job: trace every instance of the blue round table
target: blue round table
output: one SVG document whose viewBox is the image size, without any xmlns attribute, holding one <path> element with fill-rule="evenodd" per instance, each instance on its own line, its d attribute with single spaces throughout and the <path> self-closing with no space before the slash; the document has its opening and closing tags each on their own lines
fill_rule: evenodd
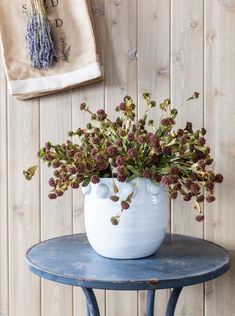
<svg viewBox="0 0 235 316">
<path fill-rule="evenodd" d="M 36 245 L 29 249 L 26 255 L 26 261 L 31 271 L 41 277 L 49 280 L 74 286 L 78 286 L 82 288 L 87 300 L 88 312 L 88 316 L 99 316 L 99 308 L 94 294 L 93 289 L 116 290 L 148 290 L 147 299 L 146 316 L 154 316 L 154 304 L 155 290 L 160 289 L 173 288 L 166 310 L 166 316 L 170 316 L 174 315 L 176 304 L 181 291 L 183 287 L 200 283 L 214 279 L 223 274 L 230 268 L 230 257 L 227 251 L 223 248 L 213 243 L 199 239 L 175 234 L 167 234 L 164 241 L 161 246 L 155 254 L 146 258 L 130 260 L 120 260 L 105 258 L 97 254 L 90 246 L 85 234 L 77 234 L 50 239 Z"/>
</svg>

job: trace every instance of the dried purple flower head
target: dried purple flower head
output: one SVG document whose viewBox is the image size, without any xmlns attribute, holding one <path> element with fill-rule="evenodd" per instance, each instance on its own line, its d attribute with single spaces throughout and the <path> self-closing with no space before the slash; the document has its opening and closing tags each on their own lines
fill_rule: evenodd
<svg viewBox="0 0 235 316">
<path fill-rule="evenodd" d="M 173 125 L 175 123 L 173 119 L 171 118 L 163 118 L 160 123 L 162 125 L 166 127 Z"/>
<path fill-rule="evenodd" d="M 174 184 L 178 183 L 179 179 L 180 178 L 176 175 L 172 175 L 171 178 L 172 184 Z"/>
<path fill-rule="evenodd" d="M 152 173 L 151 170 L 146 168 L 146 169 L 143 170 L 142 175 L 144 178 L 150 179 L 152 177 Z"/>
<path fill-rule="evenodd" d="M 113 226 L 114 224 L 115 226 L 118 225 L 120 220 L 119 217 L 113 216 L 113 218 L 112 216 L 110 220 Z"/>
<path fill-rule="evenodd" d="M 174 175 L 178 175 L 180 171 L 180 170 L 177 166 L 173 166 L 171 167 L 169 173 L 170 171 L 170 174 Z"/>
<path fill-rule="evenodd" d="M 95 158 L 97 154 L 97 150 L 94 148 L 92 148 L 90 154 L 91 152 L 91 156 L 94 158 Z"/>
<path fill-rule="evenodd" d="M 85 110 L 87 107 L 86 103 L 81 103 L 80 106 L 80 110 Z"/>
<path fill-rule="evenodd" d="M 158 183 L 160 183 L 162 179 L 162 177 L 159 173 L 155 173 L 154 176 L 154 180 Z"/>
<path fill-rule="evenodd" d="M 122 146 L 123 143 L 121 139 L 119 139 L 115 141 L 115 145 L 118 146 Z"/>
<path fill-rule="evenodd" d="M 185 129 L 189 132 L 192 132 L 192 123 L 191 122 L 187 122 L 186 125 Z"/>
<path fill-rule="evenodd" d="M 206 197 L 206 201 L 209 203 L 211 203 L 215 201 L 216 199 L 213 195 L 209 195 Z"/>
<path fill-rule="evenodd" d="M 74 150 L 70 150 L 67 152 L 67 156 L 70 158 L 74 156 L 75 152 Z"/>
<path fill-rule="evenodd" d="M 170 156 L 172 154 L 172 150 L 170 146 L 163 146 L 162 150 L 164 155 Z"/>
<path fill-rule="evenodd" d="M 166 185 L 168 185 L 168 186 L 172 184 L 172 181 L 170 177 L 166 175 L 165 174 L 162 178 L 161 182 Z"/>
<path fill-rule="evenodd" d="M 178 195 L 178 192 L 176 191 L 174 191 L 170 193 L 170 198 L 172 199 L 176 199 Z"/>
<path fill-rule="evenodd" d="M 97 166 L 100 171 L 106 170 L 108 168 L 108 164 L 104 162 L 102 163 L 98 163 Z"/>
<path fill-rule="evenodd" d="M 200 215 L 198 215 L 195 217 L 196 221 L 200 222 L 204 221 L 204 215 L 198 214 Z"/>
<path fill-rule="evenodd" d="M 192 183 L 190 187 L 191 192 L 196 195 L 200 192 L 200 188 L 199 184 L 196 183 Z"/>
<path fill-rule="evenodd" d="M 117 180 L 120 182 L 125 182 L 126 180 L 126 176 L 119 176 L 118 174 Z"/>
<path fill-rule="evenodd" d="M 56 169 L 57 168 L 59 168 L 61 164 L 61 162 L 56 160 L 53 160 L 51 166 Z"/>
<path fill-rule="evenodd" d="M 119 196 L 115 195 L 111 195 L 113 196 L 110 196 L 110 199 L 114 202 L 120 201 L 119 200 Z"/>
<path fill-rule="evenodd" d="M 112 156 L 115 156 L 118 152 L 117 148 L 116 147 L 111 145 L 111 147 L 110 145 L 107 149 L 108 154 Z"/>
<path fill-rule="evenodd" d="M 95 184 L 97 184 L 101 181 L 100 180 L 99 176 L 95 175 L 94 174 L 91 178 L 91 182 Z"/>
<path fill-rule="evenodd" d="M 118 176 L 124 176 L 126 172 L 126 170 L 124 166 L 121 166 L 117 167 L 117 172 Z"/>
<path fill-rule="evenodd" d="M 222 183 L 223 181 L 223 175 L 221 174 L 216 174 L 215 177 L 214 181 L 217 183 Z"/>
<path fill-rule="evenodd" d="M 125 111 L 126 109 L 126 103 L 125 102 L 121 102 L 119 105 L 119 109 L 122 111 Z"/>
<path fill-rule="evenodd" d="M 75 181 L 71 183 L 71 187 L 74 189 L 78 189 L 80 186 L 78 182 Z"/>
<path fill-rule="evenodd" d="M 134 134 L 133 133 L 129 133 L 127 136 L 128 141 L 132 142 L 134 139 Z"/>
<path fill-rule="evenodd" d="M 206 142 L 206 139 L 204 137 L 200 137 L 198 141 L 201 146 L 204 146 Z"/>
<path fill-rule="evenodd" d="M 199 195 L 201 196 L 198 196 L 196 200 L 198 203 L 202 203 L 204 200 L 204 195 Z"/>
<path fill-rule="evenodd" d="M 101 144 L 100 143 L 100 138 L 98 137 L 92 137 L 91 142 L 92 140 L 92 144 L 97 145 Z"/>
<path fill-rule="evenodd" d="M 197 173 L 193 172 L 192 172 L 190 176 L 190 178 L 194 181 L 195 181 L 199 178 L 198 177 Z"/>
<path fill-rule="evenodd" d="M 176 191 L 180 190 L 182 186 L 181 183 L 177 182 L 179 183 L 177 183 L 173 186 L 173 190 Z"/>
<path fill-rule="evenodd" d="M 123 166 L 125 164 L 125 160 L 123 156 L 117 156 L 115 161 L 117 166 Z"/>
<path fill-rule="evenodd" d="M 127 201 L 122 201 L 121 204 L 122 209 L 126 210 L 127 209 L 128 209 L 130 205 L 129 204 Z"/>
<path fill-rule="evenodd" d="M 192 197 L 191 193 L 187 193 L 184 197 L 184 199 L 183 197 L 184 201 L 190 201 Z"/>
<path fill-rule="evenodd" d="M 97 115 L 100 120 L 104 120 L 107 116 L 107 115 L 103 109 L 101 109 L 97 111 Z"/>
<path fill-rule="evenodd" d="M 205 169 L 206 165 L 205 160 L 201 159 L 200 160 L 199 159 L 197 163 L 199 167 L 199 168 L 204 169 Z"/>
<path fill-rule="evenodd" d="M 207 190 L 212 191 L 214 188 L 214 183 L 212 181 L 208 181 L 206 185 Z"/>
<path fill-rule="evenodd" d="M 127 153 L 130 158 L 133 158 L 137 156 L 137 150 L 134 148 L 130 148 L 132 149 L 129 149 Z"/>
<path fill-rule="evenodd" d="M 99 153 L 96 155 L 96 160 L 98 163 L 102 163 L 106 161 L 104 160 L 106 160 L 104 155 Z"/>
<path fill-rule="evenodd" d="M 53 192 L 48 194 L 49 199 L 56 199 L 57 198 L 57 194 Z"/>
<path fill-rule="evenodd" d="M 78 164 L 77 165 L 77 173 L 82 174 L 85 172 L 85 164 L 84 163 L 80 163 Z"/>
<path fill-rule="evenodd" d="M 54 187 L 56 187 L 56 183 L 54 178 L 51 177 L 48 181 L 49 186 Z"/>
<path fill-rule="evenodd" d="M 184 133 L 183 129 L 178 129 L 177 135 L 180 137 L 181 137 L 185 134 Z"/>
</svg>

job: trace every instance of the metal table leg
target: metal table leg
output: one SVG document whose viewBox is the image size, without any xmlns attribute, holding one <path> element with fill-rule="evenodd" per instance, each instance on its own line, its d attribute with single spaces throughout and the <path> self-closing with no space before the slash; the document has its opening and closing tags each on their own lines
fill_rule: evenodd
<svg viewBox="0 0 235 316">
<path fill-rule="evenodd" d="M 98 304 L 95 295 L 93 291 L 93 289 L 89 288 L 82 287 L 82 289 L 86 297 L 87 305 L 87 316 L 100 316 L 100 315 Z"/>
<path fill-rule="evenodd" d="M 148 290 L 147 294 L 147 298 L 146 313 L 147 316 L 154 316 L 154 308 L 155 294 L 155 290 Z"/>
<path fill-rule="evenodd" d="M 167 306 L 167 308 L 165 316 L 174 316 L 175 308 L 180 294 L 182 290 L 182 287 L 178 287 L 180 288 L 174 288 L 171 293 Z"/>
</svg>

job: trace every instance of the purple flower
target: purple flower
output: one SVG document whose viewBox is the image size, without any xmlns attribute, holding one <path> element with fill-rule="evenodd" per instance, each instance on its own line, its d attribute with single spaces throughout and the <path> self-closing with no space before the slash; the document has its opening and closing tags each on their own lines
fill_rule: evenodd
<svg viewBox="0 0 235 316">
<path fill-rule="evenodd" d="M 170 169 L 170 174 L 174 175 L 178 175 L 180 171 L 178 167 L 176 166 L 172 166 Z"/>
<path fill-rule="evenodd" d="M 100 120 L 104 120 L 107 116 L 104 110 L 102 109 L 101 109 L 97 111 L 97 115 Z"/>
<path fill-rule="evenodd" d="M 129 207 L 129 203 L 126 201 L 122 201 L 121 204 L 122 209 L 128 209 Z"/>
<path fill-rule="evenodd" d="M 119 109 L 122 111 L 125 111 L 126 110 L 126 106 L 125 102 L 121 102 L 119 105 Z"/>
<path fill-rule="evenodd" d="M 49 199 L 56 199 L 57 198 L 57 194 L 55 193 L 49 193 L 48 195 Z"/>
<path fill-rule="evenodd" d="M 176 199 L 178 195 L 178 192 L 177 191 L 173 191 L 172 193 L 171 191 L 170 198 L 172 199 Z"/>
<path fill-rule="evenodd" d="M 213 180 L 217 183 L 222 183 L 223 181 L 223 175 L 221 174 L 216 174 L 215 176 L 215 180 Z"/>
<path fill-rule="evenodd" d="M 109 146 L 107 149 L 108 154 L 112 156 L 116 155 L 118 152 L 117 148 L 114 146 Z"/>
<path fill-rule="evenodd" d="M 151 170 L 147 169 L 145 169 L 142 173 L 142 175 L 143 177 L 148 179 L 152 177 L 152 173 Z"/>
<path fill-rule="evenodd" d="M 199 159 L 197 163 L 199 167 L 199 168 L 204 169 L 205 169 L 206 165 L 206 164 L 205 160 L 201 159 L 200 160 Z"/>
<path fill-rule="evenodd" d="M 78 189 L 79 187 L 79 183 L 75 181 L 76 182 L 72 182 L 71 185 L 71 187 L 74 189 Z"/>
<path fill-rule="evenodd" d="M 132 142 L 134 139 L 134 134 L 133 133 L 129 133 L 127 136 L 128 141 Z"/>
<path fill-rule="evenodd" d="M 201 222 L 204 220 L 204 216 L 200 214 L 201 215 L 198 215 L 195 217 L 196 221 Z"/>
<path fill-rule="evenodd" d="M 123 166 L 125 164 L 125 160 L 124 157 L 120 156 L 117 156 L 115 161 L 117 166 Z"/>
<path fill-rule="evenodd" d="M 50 178 L 48 181 L 49 186 L 54 187 L 56 187 L 56 183 L 54 179 L 55 178 Z"/>
<path fill-rule="evenodd" d="M 91 178 L 91 182 L 95 184 L 99 183 L 100 181 L 100 180 L 99 176 L 95 175 L 94 174 Z"/>
<path fill-rule="evenodd" d="M 128 156 L 132 158 L 137 156 L 137 150 L 135 148 L 131 148 L 130 150 L 129 148 L 127 155 L 128 153 Z"/>
<path fill-rule="evenodd" d="M 172 181 L 170 177 L 166 175 L 165 174 L 162 178 L 162 180 L 161 180 L 163 184 L 168 185 L 168 186 L 172 184 Z"/>
</svg>

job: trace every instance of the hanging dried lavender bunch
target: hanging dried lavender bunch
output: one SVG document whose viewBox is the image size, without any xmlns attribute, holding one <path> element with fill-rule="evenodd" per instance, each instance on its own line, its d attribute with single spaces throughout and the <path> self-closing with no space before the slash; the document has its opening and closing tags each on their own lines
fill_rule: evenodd
<svg viewBox="0 0 235 316">
<path fill-rule="evenodd" d="M 47 70 L 55 64 L 56 60 L 56 56 L 54 44 L 53 39 L 52 29 L 46 13 L 44 1 L 42 0 L 29 0 L 28 7 L 27 35 L 26 36 L 27 43 L 30 57 L 33 67 L 37 69 L 43 69 Z"/>
</svg>

